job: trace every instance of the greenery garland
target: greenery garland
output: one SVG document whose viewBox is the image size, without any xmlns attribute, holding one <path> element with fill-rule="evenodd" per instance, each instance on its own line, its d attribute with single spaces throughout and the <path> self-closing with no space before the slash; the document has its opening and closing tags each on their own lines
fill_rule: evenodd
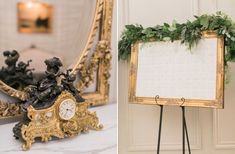
<svg viewBox="0 0 235 154">
<path fill-rule="evenodd" d="M 166 23 L 162 25 L 158 25 L 154 27 L 143 28 L 143 26 L 139 25 L 126 25 L 124 31 L 121 36 L 121 38 L 118 44 L 118 48 L 119 54 L 118 53 L 119 60 L 128 60 L 131 54 L 131 45 L 136 42 L 139 41 L 145 42 L 154 40 L 155 41 L 170 41 L 181 40 L 181 43 L 186 45 L 190 50 L 194 46 L 200 41 L 203 31 L 214 31 L 220 36 L 224 36 L 225 44 L 225 65 L 228 69 L 228 62 L 235 62 L 235 23 L 228 16 L 220 12 L 215 13 L 217 14 L 210 15 L 204 14 L 206 15 L 196 16 L 194 21 L 188 21 L 185 23 L 180 24 L 175 21 L 170 25 Z"/>
</svg>

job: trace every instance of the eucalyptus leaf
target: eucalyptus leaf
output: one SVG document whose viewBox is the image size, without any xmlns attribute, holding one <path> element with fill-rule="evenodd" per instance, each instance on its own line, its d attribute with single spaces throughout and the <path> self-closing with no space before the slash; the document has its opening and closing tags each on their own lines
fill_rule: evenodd
<svg viewBox="0 0 235 154">
<path fill-rule="evenodd" d="M 224 43 L 226 51 L 225 56 L 225 65 L 227 68 L 228 62 L 235 62 L 235 23 L 225 14 L 221 12 L 216 12 L 218 13 L 210 15 L 206 14 L 199 16 L 195 16 L 195 20 L 191 21 L 188 20 L 184 23 L 179 23 L 174 20 L 171 26 L 167 22 L 162 25 L 157 25 L 153 27 L 143 28 L 143 25 L 126 25 L 119 42 L 118 45 L 119 56 L 118 56 L 120 60 L 127 60 L 130 58 L 131 50 L 131 44 L 132 44 L 138 41 L 146 42 L 155 40 L 156 41 L 171 41 L 180 40 L 182 44 L 186 45 L 190 50 L 194 46 L 196 46 L 201 39 L 201 33 L 204 31 L 212 31 L 216 32 L 218 36 L 224 36 Z"/>
</svg>

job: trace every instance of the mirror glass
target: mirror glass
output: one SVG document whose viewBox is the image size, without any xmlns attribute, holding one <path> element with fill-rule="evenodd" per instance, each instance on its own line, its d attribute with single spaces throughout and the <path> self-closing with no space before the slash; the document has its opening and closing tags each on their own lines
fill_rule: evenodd
<svg viewBox="0 0 235 154">
<path fill-rule="evenodd" d="M 96 9 L 97 0 L 73 0 L 69 1 L 61 0 L 24 0 L 20 1 L 12 0 L 1 2 L 0 3 L 4 3 L 4 7 L 0 9 L 0 21 L 5 21 L 0 23 L 0 71 L 1 69 L 0 79 L 12 87 L 20 90 L 32 82 L 32 79 L 38 79 L 43 76 L 46 69 L 45 60 L 54 57 L 60 58 L 63 63 L 62 71 L 73 67 L 77 62 L 81 56 L 88 39 L 92 25 Z M 21 77 L 20 80 L 17 78 Z"/>
</svg>

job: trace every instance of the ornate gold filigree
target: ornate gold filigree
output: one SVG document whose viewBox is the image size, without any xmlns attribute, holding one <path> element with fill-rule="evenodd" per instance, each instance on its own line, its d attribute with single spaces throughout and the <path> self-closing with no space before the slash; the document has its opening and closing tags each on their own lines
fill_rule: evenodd
<svg viewBox="0 0 235 154">
<path fill-rule="evenodd" d="M 108 68 L 104 70 L 103 74 L 107 80 L 105 81 L 107 84 L 107 81 L 110 76 L 109 72 L 110 65 L 110 61 L 112 57 L 109 45 L 109 42 L 102 40 L 97 44 L 96 50 L 91 57 L 91 61 L 89 64 L 85 63 L 84 62 L 83 67 L 78 68 L 78 70 L 80 73 L 81 79 L 77 84 L 76 86 L 79 91 L 82 91 L 92 83 L 94 82 L 94 72 L 98 70 L 99 63 L 102 59 L 106 64 L 106 66 L 109 66 Z"/>
<path fill-rule="evenodd" d="M 73 68 L 72 73 L 76 74 L 80 68 L 81 69 L 84 66 L 87 61 L 88 55 L 88 54 L 92 48 L 94 41 L 96 37 L 96 34 L 99 28 L 100 20 L 101 22 L 102 15 L 104 4 L 104 0 L 97 0 L 96 9 L 94 19 L 92 24 L 90 33 L 88 37 L 88 40 L 86 44 L 84 49 L 83 50 L 81 57 L 80 56 L 77 62 Z"/>
<path fill-rule="evenodd" d="M 16 97 L 20 99 L 21 100 L 26 100 L 27 96 L 27 95 L 24 91 L 20 91 L 13 88 L 9 86 L 2 81 L 0 79 L 0 91 L 1 91 L 6 94 L 10 96 Z"/>
<path fill-rule="evenodd" d="M 5 118 L 15 116 L 20 116 L 21 114 L 20 106 L 16 104 L 12 103 L 0 102 L 0 119 L 3 118 Z"/>
<path fill-rule="evenodd" d="M 88 103 L 86 102 L 80 103 L 76 103 L 76 112 L 74 116 L 69 120 L 64 120 L 59 117 L 59 109 L 60 103 L 64 100 L 69 98 L 70 99 L 75 100 L 75 98 L 71 94 L 66 91 L 64 91 L 57 99 L 54 104 L 50 107 L 46 109 L 36 110 L 31 106 L 28 108 L 28 112 L 27 115 L 31 121 L 30 121 L 28 125 L 23 125 L 21 129 L 21 131 L 22 137 L 25 142 L 22 146 L 23 150 L 28 150 L 35 141 L 35 138 L 40 137 L 42 142 L 46 142 L 50 140 L 53 137 L 61 138 L 70 137 L 80 134 L 82 132 L 88 132 L 89 129 L 100 130 L 104 127 L 100 124 L 99 125 L 99 120 L 95 112 L 93 113 L 89 111 L 88 110 Z"/>
</svg>

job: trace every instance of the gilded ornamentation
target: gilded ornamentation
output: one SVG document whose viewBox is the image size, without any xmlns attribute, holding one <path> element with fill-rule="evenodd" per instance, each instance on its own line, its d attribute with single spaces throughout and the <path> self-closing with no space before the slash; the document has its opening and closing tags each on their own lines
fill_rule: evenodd
<svg viewBox="0 0 235 154">
<path fill-rule="evenodd" d="M 71 119 L 67 120 L 62 119 L 59 115 L 60 109 L 60 104 L 65 100 L 70 99 L 76 101 L 72 94 L 66 91 L 64 91 L 56 100 L 54 104 L 50 107 L 46 109 L 36 110 L 31 106 L 28 109 L 27 115 L 30 120 L 29 124 L 22 125 L 21 131 L 22 137 L 25 142 L 22 146 L 23 150 L 29 150 L 31 146 L 35 141 L 35 138 L 40 137 L 42 142 L 46 142 L 50 140 L 54 137 L 60 138 L 71 137 L 79 134 L 82 132 L 88 132 L 89 129 L 100 130 L 104 127 L 99 123 L 99 120 L 95 113 L 88 111 L 88 102 L 80 103 L 76 103 L 76 110 L 75 114 Z"/>
<path fill-rule="evenodd" d="M 81 80 L 77 84 L 77 86 L 76 86 L 79 91 L 81 91 L 85 88 L 89 86 L 90 84 L 94 82 L 94 72 L 97 71 L 98 67 L 98 64 L 101 58 L 106 58 L 106 56 L 109 57 L 109 54 L 108 56 L 105 54 L 109 52 L 106 52 L 108 48 L 107 49 L 107 45 L 106 41 L 100 41 L 97 45 L 94 53 L 92 54 L 90 64 L 84 63 L 83 67 L 78 68 L 79 73 L 80 71 Z M 112 58 L 110 57 L 108 60 L 109 60 Z"/>
<path fill-rule="evenodd" d="M 13 116 L 17 116 L 21 115 L 21 113 L 20 106 L 16 104 L 3 102 L 0 102 L 0 119 L 3 118 L 11 117 Z"/>
<path fill-rule="evenodd" d="M 24 91 L 20 91 L 13 88 L 9 86 L 2 81 L 0 79 L 0 91 L 1 91 L 6 94 L 10 96 L 12 96 L 20 99 L 21 100 L 26 100 L 27 96 L 27 95 Z"/>
<path fill-rule="evenodd" d="M 103 9 L 104 5 L 104 0 L 97 0 L 97 2 L 95 14 L 94 21 L 93 20 L 91 31 L 88 37 L 88 40 L 84 49 L 81 56 L 74 67 L 73 68 L 72 74 L 73 73 L 77 73 L 79 69 L 80 69 L 84 66 L 87 61 L 88 54 L 92 47 L 94 41 L 96 37 L 97 30 L 99 29 L 99 24 L 101 20 L 102 16 Z"/>
<path fill-rule="evenodd" d="M 137 70 L 136 66 L 132 63 L 129 65 L 131 66 L 130 75 L 134 75 L 138 72 L 135 71 Z"/>
<path fill-rule="evenodd" d="M 94 76 L 94 72 L 98 70 L 99 63 L 104 63 L 102 72 L 104 77 L 104 79 L 103 81 L 106 86 L 108 83 L 108 79 L 110 78 L 110 74 L 109 72 L 111 65 L 111 57 L 112 59 L 110 44 L 108 41 L 102 40 L 97 44 L 96 51 L 93 53 L 90 64 L 79 69 L 78 69 L 81 74 L 80 74 L 82 79 L 81 81 L 77 83 L 77 89 L 81 91 L 85 88 L 89 86 L 90 84 L 94 82 Z M 91 73 L 92 71 L 93 73 Z"/>
</svg>

